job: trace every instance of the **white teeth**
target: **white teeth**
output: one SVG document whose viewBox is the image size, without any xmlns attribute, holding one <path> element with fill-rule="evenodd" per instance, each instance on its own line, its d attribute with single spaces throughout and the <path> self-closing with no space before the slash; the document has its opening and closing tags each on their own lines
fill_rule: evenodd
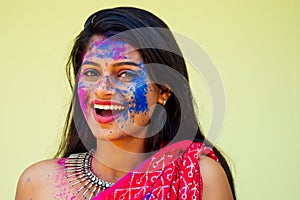
<svg viewBox="0 0 300 200">
<path fill-rule="evenodd" d="M 96 104 L 94 104 L 94 108 L 99 109 L 103 109 L 104 107 L 104 106 Z"/>
<path fill-rule="evenodd" d="M 94 108 L 96 109 L 111 110 L 121 110 L 125 109 L 125 107 L 120 105 L 104 105 L 94 104 Z"/>
</svg>

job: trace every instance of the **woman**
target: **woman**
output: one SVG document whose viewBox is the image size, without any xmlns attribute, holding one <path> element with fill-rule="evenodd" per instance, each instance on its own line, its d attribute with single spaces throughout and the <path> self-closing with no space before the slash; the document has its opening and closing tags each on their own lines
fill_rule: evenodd
<svg viewBox="0 0 300 200">
<path fill-rule="evenodd" d="M 178 46 L 171 32 L 165 23 L 148 11 L 127 7 L 121 7 L 99 11 L 90 16 L 84 25 L 84 29 L 77 37 L 68 62 L 67 71 L 70 84 L 74 90 L 73 97 L 68 113 L 61 144 L 55 158 L 37 163 L 29 167 L 22 175 L 18 184 L 16 199 L 170 199 L 201 199 L 205 200 L 220 199 L 235 199 L 234 185 L 230 170 L 222 154 L 206 140 L 200 129 L 195 115 L 185 62 L 181 54 Z"/>
</svg>

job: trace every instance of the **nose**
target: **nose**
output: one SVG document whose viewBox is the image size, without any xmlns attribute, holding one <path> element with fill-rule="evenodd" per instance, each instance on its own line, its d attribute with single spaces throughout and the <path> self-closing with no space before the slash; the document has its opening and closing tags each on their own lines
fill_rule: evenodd
<svg viewBox="0 0 300 200">
<path fill-rule="evenodd" d="M 97 85 L 95 93 L 98 98 L 105 99 L 110 98 L 113 93 L 114 88 L 113 83 L 110 76 L 106 75 L 107 76 L 104 76 L 100 79 L 98 84 Z"/>
</svg>

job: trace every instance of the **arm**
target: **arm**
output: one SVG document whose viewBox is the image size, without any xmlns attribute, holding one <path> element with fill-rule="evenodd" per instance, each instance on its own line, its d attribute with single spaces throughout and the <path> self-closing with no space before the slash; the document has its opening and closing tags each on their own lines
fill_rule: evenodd
<svg viewBox="0 0 300 200">
<path fill-rule="evenodd" d="M 229 183 L 227 179 L 227 177 L 221 165 L 212 159 L 206 156 L 202 156 L 200 160 L 200 166 L 201 174 L 203 181 L 203 200 L 233 200 L 233 198 Z"/>
</svg>

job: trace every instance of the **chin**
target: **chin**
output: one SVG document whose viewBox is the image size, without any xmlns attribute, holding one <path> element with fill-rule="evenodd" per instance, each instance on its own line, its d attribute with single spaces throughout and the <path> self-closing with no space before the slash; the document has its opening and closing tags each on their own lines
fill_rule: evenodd
<svg viewBox="0 0 300 200">
<path fill-rule="evenodd" d="M 100 130 L 102 131 L 97 131 L 96 134 L 92 131 L 94 136 L 97 140 L 109 141 L 118 140 L 126 137 L 124 133 L 114 132 L 114 133 L 110 130 Z"/>
</svg>

